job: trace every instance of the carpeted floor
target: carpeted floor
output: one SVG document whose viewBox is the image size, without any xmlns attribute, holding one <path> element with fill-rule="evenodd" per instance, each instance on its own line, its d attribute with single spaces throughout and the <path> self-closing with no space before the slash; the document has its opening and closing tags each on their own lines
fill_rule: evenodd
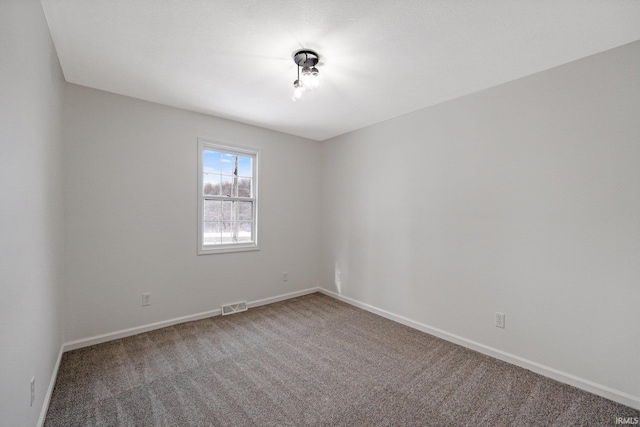
<svg viewBox="0 0 640 427">
<path fill-rule="evenodd" d="M 212 318 L 178 325 L 70 352 L 64 353 L 45 426 L 454 426 L 584 426 L 615 425 L 617 417 L 640 417 L 640 412 L 420 332 L 319 294 L 313 294 L 232 315 Z"/>
</svg>

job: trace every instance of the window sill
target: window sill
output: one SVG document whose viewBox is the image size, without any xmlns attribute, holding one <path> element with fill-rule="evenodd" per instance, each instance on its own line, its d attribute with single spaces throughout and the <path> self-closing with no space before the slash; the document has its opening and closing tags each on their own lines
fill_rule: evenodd
<svg viewBox="0 0 640 427">
<path fill-rule="evenodd" d="M 251 244 L 241 245 L 243 244 L 225 245 L 221 245 L 213 247 L 199 248 L 198 255 L 206 255 L 228 253 L 254 251 L 260 250 L 259 246 L 252 243 Z"/>
</svg>

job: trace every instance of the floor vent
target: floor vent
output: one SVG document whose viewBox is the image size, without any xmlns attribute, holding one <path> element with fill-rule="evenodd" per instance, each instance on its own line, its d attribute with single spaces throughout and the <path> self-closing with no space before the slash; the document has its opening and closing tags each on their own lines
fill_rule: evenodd
<svg viewBox="0 0 640 427">
<path fill-rule="evenodd" d="M 227 315 L 239 312 L 242 312 L 247 310 L 247 305 L 245 301 L 237 303 L 232 304 L 222 305 L 222 312 L 221 310 L 222 315 Z"/>
</svg>

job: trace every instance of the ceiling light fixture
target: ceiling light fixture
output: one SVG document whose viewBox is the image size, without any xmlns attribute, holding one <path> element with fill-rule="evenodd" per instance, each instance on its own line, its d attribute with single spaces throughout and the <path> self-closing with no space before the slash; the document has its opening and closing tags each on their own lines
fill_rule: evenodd
<svg viewBox="0 0 640 427">
<path fill-rule="evenodd" d="M 313 90 L 318 88 L 320 84 L 319 70 L 316 67 L 319 61 L 319 55 L 313 51 L 304 49 L 294 52 L 293 59 L 297 66 L 298 78 L 294 82 L 293 87 L 294 85 L 293 101 L 297 101 L 301 99 L 303 91 Z"/>
</svg>

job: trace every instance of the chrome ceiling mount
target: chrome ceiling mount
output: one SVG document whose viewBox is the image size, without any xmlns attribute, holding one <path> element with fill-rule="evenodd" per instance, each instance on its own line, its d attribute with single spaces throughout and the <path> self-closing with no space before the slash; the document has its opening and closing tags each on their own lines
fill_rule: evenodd
<svg viewBox="0 0 640 427">
<path fill-rule="evenodd" d="M 293 53 L 293 59 L 296 64 L 300 67 L 308 67 L 310 68 L 315 66 L 319 61 L 319 55 L 315 52 L 311 50 L 300 50 Z"/>
</svg>

